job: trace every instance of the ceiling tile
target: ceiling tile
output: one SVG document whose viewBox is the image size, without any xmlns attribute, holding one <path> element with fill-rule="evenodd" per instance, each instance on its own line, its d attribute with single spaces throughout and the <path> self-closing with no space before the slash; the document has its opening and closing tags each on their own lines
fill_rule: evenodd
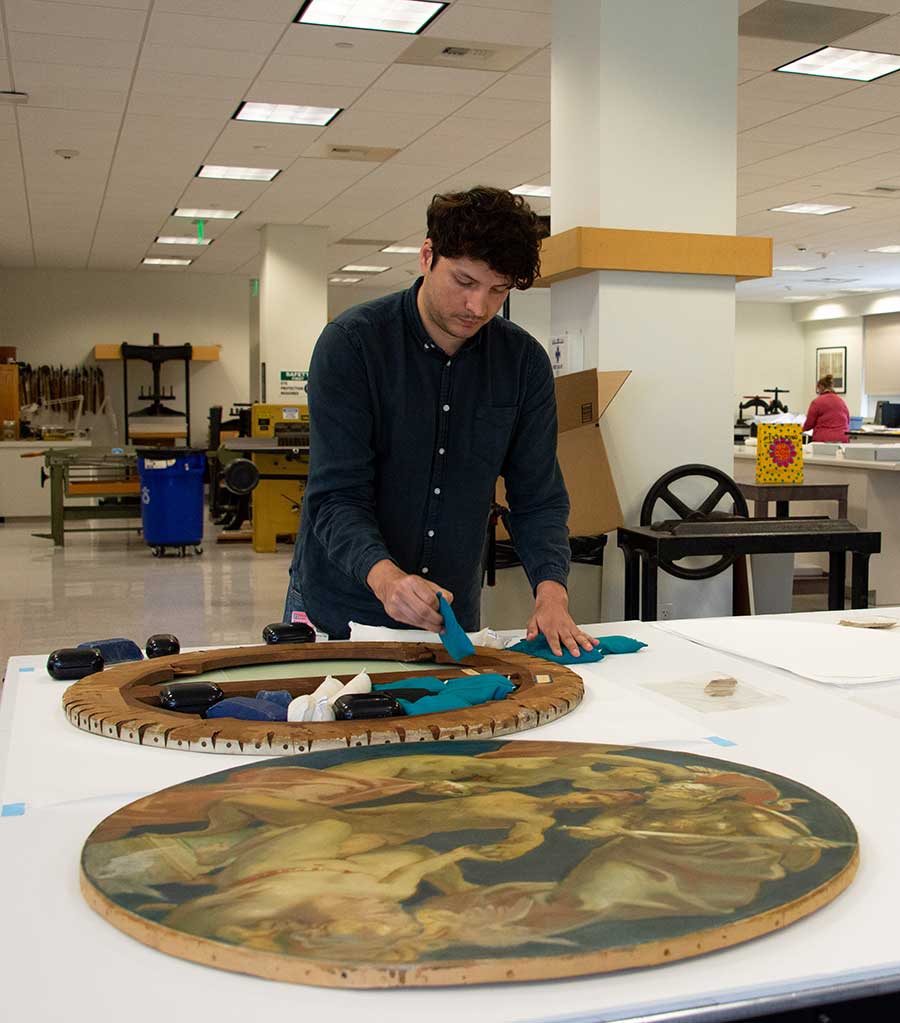
<svg viewBox="0 0 900 1023">
<path fill-rule="evenodd" d="M 355 87 L 276 81 L 260 77 L 253 82 L 245 97 L 258 102 L 281 103 L 338 108 L 345 109 L 355 102 L 364 92 L 364 87 Z"/>
<path fill-rule="evenodd" d="M 823 126 L 802 126 L 794 124 L 785 124 L 783 120 L 774 120 L 741 132 L 738 137 L 750 141 L 781 142 L 789 142 L 797 146 L 803 145 L 825 140 L 843 133 L 841 127 Z"/>
<path fill-rule="evenodd" d="M 550 118 L 550 104 L 504 99 L 488 99 L 480 95 L 458 111 L 457 117 L 483 119 L 512 122 L 532 126 L 549 122 Z"/>
<path fill-rule="evenodd" d="M 138 40 L 142 35 L 146 20 L 146 12 L 139 10 L 135 11 L 84 4 L 46 2 L 42 0 L 5 0 L 7 30 L 11 33 L 21 32 L 92 38 L 120 41 Z"/>
<path fill-rule="evenodd" d="M 514 68 L 513 72 L 518 75 L 536 76 L 549 77 L 551 73 L 551 53 L 549 46 L 527 59 Z"/>
<path fill-rule="evenodd" d="M 431 114 L 413 114 L 395 115 L 351 109 L 342 114 L 322 135 L 322 141 L 329 144 L 354 145 L 399 148 L 405 147 L 441 121 L 441 115 Z"/>
<path fill-rule="evenodd" d="M 214 17 L 239 20 L 250 20 L 262 22 L 273 22 L 286 25 L 295 17 L 299 9 L 298 0 L 253 0 L 252 5 L 243 0 L 155 0 L 154 10 L 171 12 L 205 18 Z"/>
<path fill-rule="evenodd" d="M 880 110 L 867 111 L 869 110 L 837 106 L 833 100 L 811 106 L 787 115 L 781 118 L 781 123 L 790 126 L 829 128 L 837 133 L 864 127 L 888 118 L 888 114 Z"/>
<path fill-rule="evenodd" d="M 812 104 L 845 94 L 866 93 L 869 87 L 857 82 L 805 75 L 800 75 L 777 72 L 762 73 L 738 88 L 738 101 L 762 99 L 803 104 Z"/>
<path fill-rule="evenodd" d="M 379 88 L 403 91 L 417 91 L 426 96 L 436 93 L 476 95 L 496 82 L 502 77 L 503 73 L 461 69 L 451 69 L 404 65 L 392 65 L 378 81 Z"/>
<path fill-rule="evenodd" d="M 201 48 L 230 50 L 249 53 L 268 53 L 277 42 L 283 30 L 283 26 L 269 23 L 207 16 L 203 17 L 155 11 L 151 18 L 146 42 L 180 46 L 196 46 Z"/>
<path fill-rule="evenodd" d="M 900 51 L 900 17 L 895 16 L 883 20 L 874 25 L 843 37 L 836 45 L 849 48 L 873 50 L 877 52 L 886 52 L 891 53 Z"/>
<path fill-rule="evenodd" d="M 268 186 L 262 182 L 251 182 L 227 180 L 217 180 L 193 177 L 179 197 L 178 205 L 189 208 L 210 208 L 213 203 L 220 208 L 247 210 L 265 191 Z"/>
<path fill-rule="evenodd" d="M 342 60 L 338 61 L 318 57 L 287 55 L 274 55 L 268 59 L 261 71 L 262 77 L 279 81 L 327 85 L 362 87 L 369 86 L 389 65 L 382 63 Z"/>
<path fill-rule="evenodd" d="M 31 93 L 37 91 L 42 86 L 53 86 L 76 90 L 83 89 L 116 92 L 126 92 L 130 85 L 131 75 L 131 68 L 90 67 L 59 63 L 40 63 L 16 59 L 14 64 L 16 75 L 17 89 Z"/>
<path fill-rule="evenodd" d="M 128 106 L 128 115 L 146 115 L 165 116 L 178 119 L 188 119 L 209 120 L 215 123 L 217 127 L 228 120 L 237 108 L 233 99 L 229 99 L 189 96 L 184 95 L 180 97 L 178 103 L 174 104 L 168 95 L 155 93 L 145 93 L 135 88 L 130 95 Z"/>
<path fill-rule="evenodd" d="M 259 73 L 265 59 L 262 53 L 239 53 L 229 50 L 200 48 L 167 44 L 147 44 L 141 49 L 140 66 L 148 71 L 186 73 L 200 73 L 205 76 L 237 77 L 247 81 Z"/>
<path fill-rule="evenodd" d="M 466 5 L 470 6 L 521 12 L 535 13 L 551 15 L 553 7 L 553 0 L 465 0 Z"/>
<path fill-rule="evenodd" d="M 206 162 L 216 164 L 261 165 L 271 159 L 278 161 L 297 157 L 321 135 L 324 129 L 320 127 L 292 125 L 282 125 L 229 121 L 221 132 L 213 147 L 207 155 Z"/>
<path fill-rule="evenodd" d="M 138 40 L 130 41 L 120 40 L 116 46 L 110 46 L 108 40 L 33 33 L 12 32 L 10 36 L 10 48 L 14 60 L 35 61 L 51 64 L 73 64 L 85 67 L 108 68 L 132 68 L 137 58 Z"/>
<path fill-rule="evenodd" d="M 12 85 L 10 75 L 10 69 L 7 61 L 0 61 L 0 89 L 7 90 L 12 90 Z"/>
<path fill-rule="evenodd" d="M 188 95 L 204 98 L 233 100 L 235 107 L 243 97 L 251 76 L 243 77 L 208 76 L 155 71 L 139 67 L 134 80 L 134 91 L 153 94 L 173 96 Z"/>
<path fill-rule="evenodd" d="M 804 107 L 802 103 L 781 102 L 770 100 L 755 99 L 753 100 L 739 101 L 737 110 L 738 130 L 744 131 L 795 112 Z"/>
<path fill-rule="evenodd" d="M 438 17 L 423 34 L 487 43 L 497 43 L 519 46 L 544 47 L 551 43 L 552 21 L 550 14 L 479 6 L 457 0 Z"/>
<path fill-rule="evenodd" d="M 480 98 L 488 100 L 510 100 L 531 102 L 549 106 L 550 100 L 550 81 L 545 77 L 541 76 L 510 73 L 482 93 Z"/>
<path fill-rule="evenodd" d="M 466 95 L 434 94 L 425 100 L 420 93 L 389 90 L 374 86 L 364 92 L 354 104 L 354 111 L 369 111 L 394 114 L 427 112 L 442 116 L 447 116 L 466 104 L 471 98 Z"/>
<path fill-rule="evenodd" d="M 875 111 L 887 111 L 893 113 L 900 113 L 900 88 L 883 85 L 877 82 L 873 82 L 866 86 L 864 90 L 858 90 L 835 98 L 829 101 L 830 105 L 835 107 L 854 108 Z"/>
<path fill-rule="evenodd" d="M 390 64 L 410 46 L 410 38 L 407 34 L 332 28 L 323 26 L 290 24 L 274 51 L 277 55 L 298 55 L 330 60 L 351 62 L 359 61 Z"/>
<path fill-rule="evenodd" d="M 738 64 L 740 68 L 771 71 L 818 48 L 815 42 L 792 42 L 741 36 L 739 41 Z"/>
</svg>

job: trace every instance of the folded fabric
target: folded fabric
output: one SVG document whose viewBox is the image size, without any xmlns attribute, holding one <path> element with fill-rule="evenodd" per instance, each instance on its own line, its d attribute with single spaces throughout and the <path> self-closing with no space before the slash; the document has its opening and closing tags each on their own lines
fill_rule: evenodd
<svg viewBox="0 0 900 1023">
<path fill-rule="evenodd" d="M 475 653 L 475 649 L 470 639 L 459 624 L 451 607 L 442 594 L 438 593 L 439 610 L 444 622 L 444 631 L 440 634 L 440 638 L 445 648 L 454 660 L 461 660 Z"/>
<path fill-rule="evenodd" d="M 451 679 L 444 682 L 434 677 L 417 677 L 408 681 L 399 681 L 376 686 L 376 691 L 409 688 L 412 683 L 417 689 L 427 690 L 433 694 L 413 701 L 400 698 L 399 702 L 409 716 L 474 706 L 503 698 L 515 688 L 505 676 L 493 672 L 479 675 Z"/>
<path fill-rule="evenodd" d="M 523 639 L 507 649 L 565 665 L 574 664 L 595 663 L 603 659 L 604 655 L 611 654 L 634 653 L 648 644 L 623 636 L 615 636 L 601 637 L 599 644 L 590 651 L 581 650 L 580 656 L 574 657 L 564 646 L 560 655 L 554 654 L 543 634 L 539 634 L 535 639 L 527 640 Z"/>
<path fill-rule="evenodd" d="M 259 690 L 256 695 L 257 699 L 265 700 L 282 705 L 286 708 L 293 700 L 291 693 L 287 690 Z"/>
<path fill-rule="evenodd" d="M 287 719 L 287 708 L 275 702 L 256 698 L 242 697 L 231 697 L 223 700 L 209 708 L 206 712 L 206 718 L 220 718 L 229 717 L 244 720 L 269 721 L 283 721 Z"/>
</svg>

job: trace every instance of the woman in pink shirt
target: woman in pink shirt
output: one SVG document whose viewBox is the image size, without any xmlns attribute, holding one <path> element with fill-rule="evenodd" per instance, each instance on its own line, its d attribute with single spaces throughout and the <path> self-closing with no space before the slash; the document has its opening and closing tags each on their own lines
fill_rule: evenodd
<svg viewBox="0 0 900 1023">
<path fill-rule="evenodd" d="M 812 430 L 812 442 L 844 442 L 848 441 L 849 419 L 849 411 L 845 402 L 833 391 L 833 376 L 829 374 L 820 379 L 816 386 L 817 397 L 810 404 L 802 431 Z"/>
</svg>

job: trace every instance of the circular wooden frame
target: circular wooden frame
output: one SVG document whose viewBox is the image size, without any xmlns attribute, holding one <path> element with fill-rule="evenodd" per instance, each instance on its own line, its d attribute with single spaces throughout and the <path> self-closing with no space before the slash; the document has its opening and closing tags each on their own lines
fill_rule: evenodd
<svg viewBox="0 0 900 1023">
<path fill-rule="evenodd" d="M 481 648 L 463 664 L 454 661 L 440 644 L 331 642 L 325 645 L 256 646 L 197 652 L 113 666 L 76 682 L 65 691 L 62 702 L 68 721 L 84 731 L 141 745 L 195 752 L 279 756 L 391 743 L 496 737 L 533 728 L 569 713 L 580 703 L 584 692 L 581 678 L 564 666 L 510 651 Z M 508 676 L 517 688 L 504 699 L 461 710 L 368 721 L 300 722 L 247 721 L 230 718 L 204 719 L 198 715 L 166 710 L 157 703 L 158 686 L 223 668 L 291 662 L 343 659 L 365 660 L 369 663 L 386 660 L 428 665 L 422 672 L 379 672 L 379 681 L 413 681 L 419 674 L 448 678 L 463 674 L 500 673 Z M 217 682 L 228 696 L 251 696 L 272 685 L 272 679 Z M 325 676 L 310 678 L 278 678 L 277 686 L 297 696 L 314 691 Z M 336 675 L 343 682 L 352 676 Z"/>
</svg>

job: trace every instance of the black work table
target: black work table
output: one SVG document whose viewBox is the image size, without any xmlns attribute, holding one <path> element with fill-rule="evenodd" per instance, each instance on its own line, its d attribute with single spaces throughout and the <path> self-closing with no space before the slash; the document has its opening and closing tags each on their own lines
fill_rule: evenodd
<svg viewBox="0 0 900 1023">
<path fill-rule="evenodd" d="M 828 609 L 843 610 L 846 575 L 846 553 L 852 553 L 851 608 L 868 607 L 868 564 L 870 555 L 881 551 L 881 533 L 874 531 L 863 531 L 848 521 L 837 519 L 797 519 L 784 520 L 746 520 L 734 522 L 683 522 L 674 533 L 646 527 L 622 527 L 617 530 L 617 541 L 625 559 L 624 620 L 657 621 L 657 587 L 660 562 L 669 562 L 692 556 L 708 556 L 816 552 L 829 552 Z"/>
</svg>

